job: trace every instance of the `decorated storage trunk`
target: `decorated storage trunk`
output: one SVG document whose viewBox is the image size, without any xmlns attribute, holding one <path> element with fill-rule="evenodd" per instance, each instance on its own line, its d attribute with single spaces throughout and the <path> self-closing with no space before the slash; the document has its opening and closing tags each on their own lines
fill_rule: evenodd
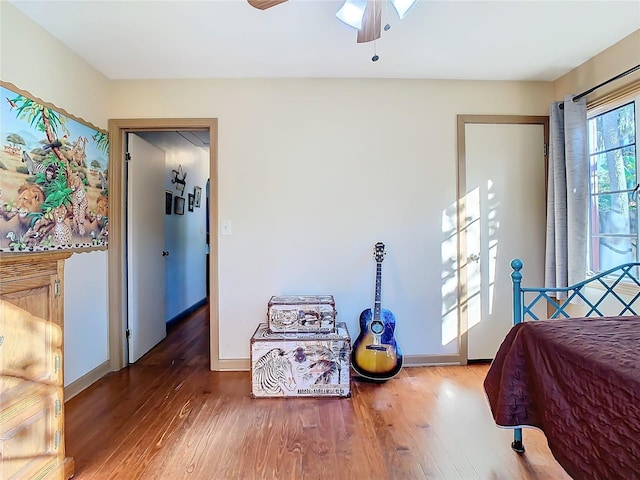
<svg viewBox="0 0 640 480">
<path fill-rule="evenodd" d="M 288 332 L 320 332 L 329 333 L 335 331 L 336 323 L 336 314 L 334 297 L 330 295 L 290 295 L 286 296 L 272 296 L 268 303 L 267 321 L 269 332 L 273 333 Z"/>
<path fill-rule="evenodd" d="M 269 333 L 266 322 L 259 325 L 250 342 L 252 378 L 252 397 L 350 397 L 350 363 L 351 341 L 345 323 L 339 322 L 335 333 Z"/>
</svg>

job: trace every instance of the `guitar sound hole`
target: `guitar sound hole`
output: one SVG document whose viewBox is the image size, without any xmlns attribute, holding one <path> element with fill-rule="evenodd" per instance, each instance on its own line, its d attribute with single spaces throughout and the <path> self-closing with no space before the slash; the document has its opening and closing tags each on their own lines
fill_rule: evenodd
<svg viewBox="0 0 640 480">
<path fill-rule="evenodd" d="M 382 333 L 384 329 L 382 323 L 378 322 L 374 322 L 371 326 L 371 329 L 374 334 L 380 334 Z"/>
</svg>

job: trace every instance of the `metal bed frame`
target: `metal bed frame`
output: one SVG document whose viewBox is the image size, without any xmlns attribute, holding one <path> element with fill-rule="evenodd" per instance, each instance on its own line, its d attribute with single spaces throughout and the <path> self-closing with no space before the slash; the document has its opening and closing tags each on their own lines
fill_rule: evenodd
<svg viewBox="0 0 640 480">
<path fill-rule="evenodd" d="M 513 270 L 511 274 L 513 286 L 513 325 L 520 323 L 527 319 L 536 320 L 540 319 L 532 310 L 539 303 L 552 308 L 554 312 L 549 318 L 572 318 L 565 310 L 573 300 L 579 299 L 587 310 L 581 317 L 606 316 L 601 310 L 604 300 L 610 298 L 615 298 L 620 304 L 622 308 L 617 315 L 638 315 L 633 308 L 633 304 L 640 296 L 640 262 L 623 264 L 595 275 L 583 281 L 568 287 L 560 288 L 525 288 L 521 287 L 523 275 L 521 271 L 524 263 L 519 259 L 515 259 L 510 263 Z M 627 282 L 639 288 L 630 301 L 626 301 L 614 290 L 623 282 Z M 512 449 L 518 453 L 523 454 L 525 450 L 522 439 L 522 428 L 515 428 L 514 433 L 514 440 L 511 445 Z M 587 298 L 585 292 L 586 288 L 595 286 L 604 292 L 594 300 Z M 557 296 L 566 297 L 561 299 Z"/>
</svg>

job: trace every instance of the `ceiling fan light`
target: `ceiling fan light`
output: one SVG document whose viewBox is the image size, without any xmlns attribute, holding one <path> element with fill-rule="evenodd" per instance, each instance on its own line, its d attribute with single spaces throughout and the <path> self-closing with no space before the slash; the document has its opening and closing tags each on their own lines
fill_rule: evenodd
<svg viewBox="0 0 640 480">
<path fill-rule="evenodd" d="M 400 19 L 403 19 L 406 15 L 417 2 L 417 0 L 390 0 L 397 13 Z"/>
<path fill-rule="evenodd" d="M 336 13 L 336 17 L 346 24 L 359 30 L 362 26 L 363 18 L 367 2 L 367 0 L 346 0 L 340 10 Z"/>
</svg>

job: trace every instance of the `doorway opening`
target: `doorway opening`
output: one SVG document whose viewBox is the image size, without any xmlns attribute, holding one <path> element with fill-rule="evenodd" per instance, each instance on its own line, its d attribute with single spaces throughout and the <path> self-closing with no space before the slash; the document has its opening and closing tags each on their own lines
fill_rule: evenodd
<svg viewBox="0 0 640 480">
<path fill-rule="evenodd" d="M 127 215 L 130 208 L 127 201 L 127 187 L 128 182 L 126 160 L 128 135 L 133 132 L 144 138 L 162 138 L 161 132 L 178 134 L 193 143 L 199 140 L 208 143 L 208 177 L 201 180 L 202 185 L 192 182 L 188 190 L 174 191 L 181 200 L 178 205 L 180 211 L 184 200 L 184 218 L 198 210 L 207 210 L 209 234 L 207 275 L 202 284 L 209 284 L 209 292 L 207 296 L 209 305 L 210 340 L 210 370 L 219 370 L 217 272 L 218 253 L 217 238 L 217 119 L 125 119 L 109 121 L 110 147 L 109 179 L 110 183 L 110 245 L 108 258 L 109 278 L 109 340 L 110 370 L 115 371 L 127 366 L 129 359 L 127 344 L 127 315 L 129 311 L 129 298 L 127 269 L 136 267 L 131 263 L 128 248 Z M 199 193 L 200 207 L 196 207 L 196 197 Z M 208 203 L 205 188 L 208 179 Z M 161 209 L 164 216 L 165 207 Z M 203 222 L 202 231 L 206 227 Z"/>
</svg>

